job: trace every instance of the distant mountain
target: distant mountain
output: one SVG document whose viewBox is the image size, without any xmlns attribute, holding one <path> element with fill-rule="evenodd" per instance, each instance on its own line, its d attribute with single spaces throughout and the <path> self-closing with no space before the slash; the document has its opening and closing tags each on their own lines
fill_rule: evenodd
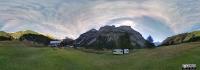
<svg viewBox="0 0 200 70">
<path fill-rule="evenodd" d="M 23 31 L 19 31 L 14 33 L 10 33 L 11 35 L 14 39 L 18 39 L 22 36 L 26 34 L 33 34 L 40 35 L 40 34 L 34 31 L 30 30 L 27 30 Z"/>
<path fill-rule="evenodd" d="M 161 45 L 171 45 L 183 43 L 187 42 L 191 42 L 200 41 L 200 31 L 193 31 L 195 32 L 188 33 L 184 33 L 180 34 L 170 37 L 169 37 L 165 40 L 163 41 Z"/>
<path fill-rule="evenodd" d="M 106 49 L 123 48 L 128 48 L 130 49 L 139 48 L 153 47 L 155 46 L 151 43 L 150 43 L 144 39 L 140 33 L 134 30 L 129 26 L 122 26 L 118 27 L 112 26 L 105 26 L 103 27 L 102 27 L 98 30 L 93 29 L 81 35 L 80 36 L 79 38 L 75 40 L 75 47 L 81 47 L 97 49 L 101 49 L 106 48 Z"/>
<path fill-rule="evenodd" d="M 0 31 L 0 41 L 10 40 L 14 39 L 13 38 L 10 34 L 3 31 Z"/>
<path fill-rule="evenodd" d="M 161 45 L 161 42 L 154 42 L 154 45 L 157 46 Z"/>
</svg>

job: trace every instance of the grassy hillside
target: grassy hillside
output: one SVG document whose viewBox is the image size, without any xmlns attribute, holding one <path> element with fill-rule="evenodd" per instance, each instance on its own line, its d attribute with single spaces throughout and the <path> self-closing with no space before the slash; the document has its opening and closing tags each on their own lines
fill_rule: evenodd
<svg viewBox="0 0 200 70">
<path fill-rule="evenodd" d="M 3 31 L 0 31 L 0 41 L 11 40 L 13 39 L 11 35 L 10 34 Z"/>
<path fill-rule="evenodd" d="M 182 41 L 188 41 L 193 37 L 200 37 L 200 31 L 193 31 L 195 32 L 188 33 L 188 34 L 184 40 Z"/>
<path fill-rule="evenodd" d="M 195 31 L 191 33 L 195 34 L 196 36 L 200 36 L 200 31 Z"/>
<path fill-rule="evenodd" d="M 26 34 L 35 34 L 39 35 L 39 33 L 29 30 L 24 30 L 26 31 L 20 31 L 13 33 L 11 33 L 11 35 L 14 39 L 18 39 L 22 36 Z"/>
<path fill-rule="evenodd" d="M 7 36 L 9 34 L 5 32 L 3 32 L 5 31 L 0 31 L 0 36 Z"/>
<path fill-rule="evenodd" d="M 193 31 L 195 32 L 185 33 L 184 33 L 176 35 L 169 37 L 163 41 L 162 45 L 171 45 L 183 43 L 189 42 L 193 42 L 200 41 L 200 31 Z"/>
<path fill-rule="evenodd" d="M 0 42 L 0 69 L 3 70 L 181 70 L 181 64 L 188 63 L 194 63 L 198 65 L 196 66 L 200 66 L 200 42 L 187 43 L 178 45 L 166 46 L 158 48 L 152 49 L 142 49 L 131 51 L 131 53 L 127 55 L 113 55 L 110 53 L 98 54 L 85 52 L 78 50 L 68 48 L 66 49 L 58 49 L 46 47 L 40 48 L 36 47 L 41 45 L 35 45 L 26 43 L 22 43 L 17 41 L 12 41 L 14 42 Z"/>
</svg>

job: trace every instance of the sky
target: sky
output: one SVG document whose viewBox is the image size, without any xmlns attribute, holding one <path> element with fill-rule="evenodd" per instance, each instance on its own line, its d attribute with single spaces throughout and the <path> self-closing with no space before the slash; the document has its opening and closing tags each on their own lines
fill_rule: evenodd
<svg viewBox="0 0 200 70">
<path fill-rule="evenodd" d="M 14 32 L 24 30 L 31 30 L 39 32 L 43 34 L 48 34 L 61 39 L 67 37 L 75 39 L 81 34 L 93 28 L 98 29 L 103 26 L 108 25 L 117 25 L 115 26 L 127 25 L 131 26 L 133 29 L 139 32 L 146 38 L 150 35 L 153 37 L 154 41 L 162 41 L 167 37 L 181 33 L 194 31 L 196 30 L 200 30 L 200 0 L 0 0 L 0 31 Z"/>
</svg>

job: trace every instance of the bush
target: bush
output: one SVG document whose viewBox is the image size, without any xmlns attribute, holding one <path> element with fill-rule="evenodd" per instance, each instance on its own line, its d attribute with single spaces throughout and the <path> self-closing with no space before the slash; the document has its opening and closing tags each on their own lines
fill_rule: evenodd
<svg viewBox="0 0 200 70">
<path fill-rule="evenodd" d="M 7 41 L 12 40 L 12 37 L 10 37 L 0 36 L 0 41 Z"/>
<path fill-rule="evenodd" d="M 188 42 L 193 42 L 200 41 L 200 37 L 195 37 L 191 38 Z"/>
</svg>

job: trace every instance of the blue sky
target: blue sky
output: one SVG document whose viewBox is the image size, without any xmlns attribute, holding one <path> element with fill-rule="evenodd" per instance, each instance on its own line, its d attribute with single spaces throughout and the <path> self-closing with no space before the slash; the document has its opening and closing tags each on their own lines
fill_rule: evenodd
<svg viewBox="0 0 200 70">
<path fill-rule="evenodd" d="M 33 30 L 45 34 L 49 34 L 57 38 L 63 38 L 67 37 L 76 38 L 81 34 L 93 28 L 97 29 L 102 26 L 107 25 L 114 25 L 118 26 L 123 25 L 130 25 L 134 29 L 140 32 L 145 39 L 148 35 L 152 35 L 155 41 L 161 41 L 167 37 L 173 35 L 180 33 L 193 31 L 200 30 L 200 6 L 200 0 L 0 0 L 0 30 L 12 32 L 23 30 Z"/>
</svg>

